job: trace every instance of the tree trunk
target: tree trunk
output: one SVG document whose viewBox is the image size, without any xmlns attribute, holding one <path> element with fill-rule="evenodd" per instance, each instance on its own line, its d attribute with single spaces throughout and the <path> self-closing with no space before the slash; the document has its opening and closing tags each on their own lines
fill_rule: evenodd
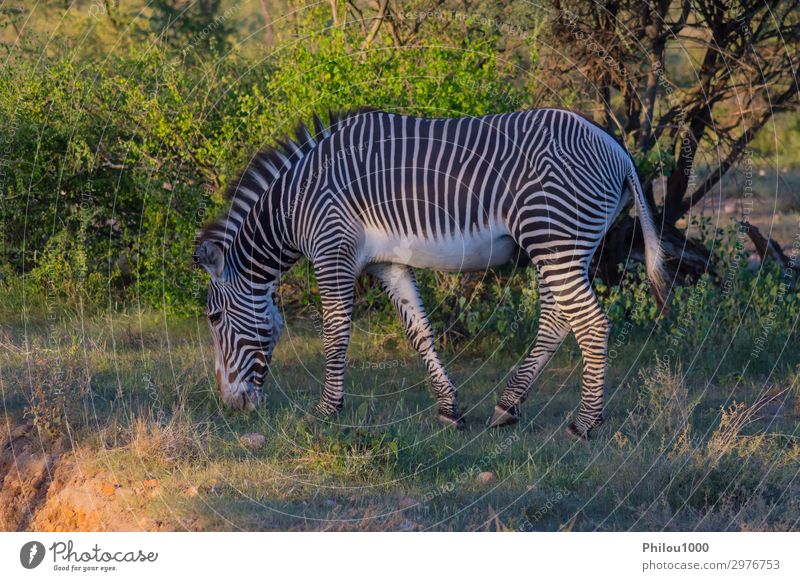
<svg viewBox="0 0 800 581">
<path fill-rule="evenodd" d="M 264 40 L 267 48 L 272 48 L 274 40 L 274 32 L 273 28 L 270 8 L 269 4 L 270 0 L 262 0 L 260 1 L 262 15 L 264 19 Z"/>
<path fill-rule="evenodd" d="M 612 227 L 606 235 L 592 262 L 591 274 L 598 277 L 608 284 L 613 285 L 619 284 L 624 273 L 623 268 L 645 263 L 645 248 L 643 235 L 638 219 L 625 214 Z M 665 264 L 671 285 L 682 284 L 687 281 L 696 280 L 705 273 L 716 276 L 711 254 L 702 243 L 686 237 L 679 229 L 671 225 L 664 224 L 661 234 L 661 245 L 666 259 Z M 656 224 L 661 222 L 656 218 Z"/>
<path fill-rule="evenodd" d="M 763 263 L 769 258 L 780 264 L 785 271 L 791 270 L 800 274 L 800 264 L 797 264 L 795 253 L 791 257 L 787 256 L 779 244 L 773 239 L 764 237 L 755 225 L 739 221 L 739 226 L 746 231 L 754 245 Z"/>
</svg>

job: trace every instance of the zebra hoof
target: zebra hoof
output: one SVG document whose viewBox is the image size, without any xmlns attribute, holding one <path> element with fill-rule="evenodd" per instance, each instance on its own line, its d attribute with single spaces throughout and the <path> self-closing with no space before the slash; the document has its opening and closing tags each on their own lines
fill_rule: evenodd
<svg viewBox="0 0 800 581">
<path fill-rule="evenodd" d="M 567 434 L 573 439 L 583 441 L 588 441 L 594 438 L 592 434 L 603 424 L 603 420 L 601 419 L 590 428 L 583 428 L 574 422 L 570 422 L 566 429 Z"/>
<path fill-rule="evenodd" d="M 439 423 L 443 426 L 453 428 L 457 430 L 461 430 L 465 429 L 466 425 L 464 417 L 459 414 L 456 414 L 441 412 L 440 411 L 437 417 Z"/>
<path fill-rule="evenodd" d="M 566 429 L 566 433 L 571 439 L 581 441 L 589 441 L 589 431 L 582 431 L 574 422 L 570 422 Z"/>
<path fill-rule="evenodd" d="M 492 417 L 486 425 L 490 428 L 496 428 L 514 425 L 514 424 L 518 423 L 519 419 L 517 406 L 513 406 L 507 409 L 500 406 L 496 406 Z"/>
<path fill-rule="evenodd" d="M 310 415 L 316 420 L 321 421 L 328 421 L 335 417 L 342 408 L 329 408 L 320 404 L 316 404 L 310 411 Z"/>
</svg>

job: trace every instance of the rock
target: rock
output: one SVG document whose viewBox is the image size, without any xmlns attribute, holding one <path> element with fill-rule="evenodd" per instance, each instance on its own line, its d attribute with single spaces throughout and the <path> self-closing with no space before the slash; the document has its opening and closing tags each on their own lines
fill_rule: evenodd
<svg viewBox="0 0 800 581">
<path fill-rule="evenodd" d="M 476 478 L 476 482 L 480 484 L 485 485 L 492 483 L 495 479 L 495 475 L 492 472 L 486 471 L 478 474 Z"/>
<path fill-rule="evenodd" d="M 245 447 L 252 451 L 257 450 L 263 447 L 266 443 L 266 438 L 263 434 L 257 433 L 251 433 L 240 436 L 240 443 Z"/>
<path fill-rule="evenodd" d="M 111 496 L 115 494 L 117 488 L 115 484 L 106 483 L 101 485 L 100 490 L 101 493 L 108 496 Z"/>
</svg>

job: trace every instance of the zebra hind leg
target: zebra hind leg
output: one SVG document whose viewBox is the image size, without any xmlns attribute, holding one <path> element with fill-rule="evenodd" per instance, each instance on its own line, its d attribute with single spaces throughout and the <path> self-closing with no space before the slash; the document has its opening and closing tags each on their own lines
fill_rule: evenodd
<svg viewBox="0 0 800 581">
<path fill-rule="evenodd" d="M 434 336 L 419 294 L 413 271 L 407 266 L 400 264 L 378 264 L 368 267 L 367 271 L 378 279 L 395 307 L 401 320 L 407 337 L 412 345 L 422 358 L 430 375 L 432 386 L 438 409 L 438 421 L 444 425 L 460 429 L 465 426 L 465 422 L 458 410 L 457 401 L 457 391 L 440 360 L 435 348 Z"/>
<path fill-rule="evenodd" d="M 581 350 L 584 364 L 581 387 L 581 397 L 578 415 L 567 427 L 568 434 L 579 439 L 589 439 L 591 433 L 603 423 L 604 392 L 607 363 L 607 350 L 610 331 L 610 324 L 599 303 L 588 279 L 585 266 L 581 266 L 572 276 L 561 274 L 556 281 L 548 280 L 548 284 L 559 308 L 566 318 Z"/>
<path fill-rule="evenodd" d="M 585 308 L 573 320 L 572 327 L 583 356 L 584 368 L 582 377 L 581 398 L 579 412 L 575 420 L 568 425 L 567 430 L 570 436 L 581 439 L 589 439 L 593 431 L 600 427 L 604 421 L 603 409 L 604 403 L 604 391 L 607 368 L 607 349 L 610 332 L 610 323 L 596 300 L 589 307 Z"/>
<path fill-rule="evenodd" d="M 532 386 L 561 344 L 569 331 L 569 324 L 556 305 L 555 300 L 548 287 L 540 279 L 540 310 L 539 327 L 533 348 L 524 360 L 518 367 L 506 387 L 488 423 L 489 427 L 494 428 L 516 424 L 519 418 L 519 405 L 526 400 Z"/>
</svg>

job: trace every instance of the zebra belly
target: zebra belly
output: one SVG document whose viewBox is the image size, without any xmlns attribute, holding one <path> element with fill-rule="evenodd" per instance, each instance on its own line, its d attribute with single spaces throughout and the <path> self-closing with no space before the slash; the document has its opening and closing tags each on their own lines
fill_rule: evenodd
<svg viewBox="0 0 800 581">
<path fill-rule="evenodd" d="M 362 251 L 363 263 L 388 263 L 405 264 L 415 268 L 423 268 L 448 272 L 477 271 L 504 264 L 509 261 L 516 248 L 516 244 L 510 236 L 503 232 L 485 230 L 471 234 L 456 233 L 443 238 L 436 239 L 417 236 L 396 237 L 387 232 L 375 230 L 365 230 Z"/>
</svg>

